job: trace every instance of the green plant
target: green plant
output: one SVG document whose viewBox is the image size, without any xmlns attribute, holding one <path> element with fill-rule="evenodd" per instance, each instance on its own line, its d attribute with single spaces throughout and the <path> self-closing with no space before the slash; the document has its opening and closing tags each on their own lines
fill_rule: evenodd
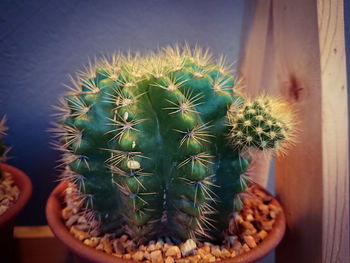
<svg viewBox="0 0 350 263">
<path fill-rule="evenodd" d="M 65 178 L 77 185 L 86 209 L 92 212 L 101 221 L 103 230 L 128 233 L 131 237 L 142 242 L 158 234 L 167 235 L 183 240 L 189 238 L 220 239 L 228 226 L 229 216 L 233 211 L 241 209 L 240 195 L 247 186 L 248 180 L 245 174 L 250 162 L 248 150 L 253 147 L 266 151 L 281 151 L 292 139 L 292 114 L 284 102 L 263 96 L 252 102 L 237 91 L 236 82 L 225 65 L 225 59 L 221 58 L 214 64 L 208 51 L 196 48 L 192 51 L 187 45 L 184 49 L 168 47 L 157 53 L 126 55 L 119 54 L 92 64 L 74 80 L 69 94 L 61 102 L 61 121 L 55 130 L 61 142 L 58 148 L 63 151 L 62 164 L 70 166 L 74 173 L 69 173 Z"/>
<path fill-rule="evenodd" d="M 6 116 L 3 116 L 3 117 L 0 122 L 0 163 L 2 163 L 6 161 L 6 155 L 9 150 L 6 146 L 2 139 L 3 136 L 6 135 L 6 130 L 9 129 L 5 126 L 6 120 Z M 2 171 L 0 167 L 0 180 L 2 177 Z"/>
</svg>

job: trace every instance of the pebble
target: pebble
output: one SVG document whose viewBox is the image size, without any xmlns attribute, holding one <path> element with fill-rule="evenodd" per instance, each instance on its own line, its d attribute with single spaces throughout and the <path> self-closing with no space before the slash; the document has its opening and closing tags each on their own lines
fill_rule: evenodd
<svg viewBox="0 0 350 263">
<path fill-rule="evenodd" d="M 142 245 L 139 247 L 139 251 L 140 250 L 145 252 L 147 248 L 146 246 Z"/>
<path fill-rule="evenodd" d="M 104 248 L 102 243 L 99 243 L 96 247 L 97 250 L 99 250 L 103 251 L 104 249 Z"/>
<path fill-rule="evenodd" d="M 174 263 L 175 262 L 173 258 L 171 257 L 167 257 L 165 261 L 165 263 Z"/>
<path fill-rule="evenodd" d="M 155 250 L 156 250 L 156 245 L 153 243 L 149 245 L 147 249 L 147 251 L 151 252 Z"/>
<path fill-rule="evenodd" d="M 67 227 L 71 227 L 74 223 L 76 223 L 79 217 L 80 216 L 76 214 L 72 216 L 65 222 L 65 223 Z"/>
<path fill-rule="evenodd" d="M 201 257 L 198 255 L 194 255 L 189 257 L 188 258 L 190 262 L 191 263 L 198 263 L 200 261 Z"/>
<path fill-rule="evenodd" d="M 262 222 L 262 226 L 263 230 L 270 231 L 272 230 L 273 225 L 275 221 L 276 220 L 272 220 L 268 221 Z"/>
<path fill-rule="evenodd" d="M 206 262 L 204 263 L 209 262 L 215 262 L 216 260 L 215 256 L 208 254 L 206 255 L 202 258 L 203 262 Z"/>
<path fill-rule="evenodd" d="M 151 259 L 150 254 L 147 250 L 144 254 L 144 257 L 148 260 L 150 260 Z"/>
<path fill-rule="evenodd" d="M 211 254 L 215 256 L 216 257 L 220 257 L 221 255 L 221 251 L 219 246 L 212 246 L 211 249 Z"/>
<path fill-rule="evenodd" d="M 224 258 L 229 258 L 231 255 L 230 251 L 228 249 L 224 248 L 222 248 L 221 251 L 221 256 L 219 257 Z"/>
<path fill-rule="evenodd" d="M 160 250 L 156 250 L 152 252 L 151 252 L 150 256 L 151 260 L 152 263 L 163 263 L 163 259 L 162 252 Z"/>
<path fill-rule="evenodd" d="M 249 221 L 253 221 L 254 219 L 254 218 L 252 214 L 248 214 L 246 217 L 246 220 Z"/>
<path fill-rule="evenodd" d="M 132 259 L 138 261 L 142 261 L 144 257 L 144 252 L 142 251 L 138 251 L 132 255 Z"/>
<path fill-rule="evenodd" d="M 246 252 L 250 251 L 250 249 L 248 245 L 246 244 L 245 243 L 242 247 L 242 249 Z"/>
<path fill-rule="evenodd" d="M 172 257 L 176 259 L 180 259 L 181 257 L 181 252 L 178 246 L 172 246 L 168 248 L 165 254 L 165 256 L 170 257 Z"/>
<path fill-rule="evenodd" d="M 185 257 L 194 253 L 194 249 L 195 250 L 197 246 L 195 242 L 193 241 L 195 240 L 189 239 L 181 246 L 181 253 L 183 257 Z"/>
<path fill-rule="evenodd" d="M 108 254 L 112 254 L 112 246 L 108 238 L 107 237 L 103 237 L 100 242 L 100 244 L 103 244 L 104 251 Z"/>
<path fill-rule="evenodd" d="M 78 229 L 74 226 L 73 225 L 70 229 L 70 232 L 74 234 L 73 235 L 77 238 L 82 241 L 87 238 L 89 238 L 89 234 L 88 233 Z"/>
<path fill-rule="evenodd" d="M 66 207 L 63 209 L 62 210 L 62 217 L 65 221 L 66 220 L 72 215 L 72 211 L 70 207 L 66 206 L 68 207 Z"/>
<path fill-rule="evenodd" d="M 127 252 L 131 253 L 135 251 L 137 248 L 137 247 L 134 242 L 135 241 L 129 240 L 128 239 L 125 243 L 125 245 Z"/>
<path fill-rule="evenodd" d="M 121 241 L 119 240 L 121 239 L 118 239 L 114 240 L 112 244 L 115 252 L 116 253 L 121 255 L 124 254 L 125 250 L 125 249 Z"/>
<path fill-rule="evenodd" d="M 119 254 L 113 253 L 112 254 L 112 255 L 118 258 L 122 258 L 123 256 Z"/>
<path fill-rule="evenodd" d="M 86 239 L 84 240 L 84 244 L 89 245 L 87 246 L 93 247 L 95 248 L 100 242 L 99 238 L 93 237 L 92 238 Z"/>
<path fill-rule="evenodd" d="M 169 248 L 173 245 L 171 244 L 165 243 L 163 249 L 163 250 L 165 253 L 168 249 Z"/>
<path fill-rule="evenodd" d="M 205 250 L 205 252 L 209 253 L 211 249 L 211 246 L 205 245 L 204 247 L 203 245 L 203 249 Z"/>
<path fill-rule="evenodd" d="M 258 234 L 258 235 L 263 241 L 265 239 L 268 234 L 265 230 L 261 230 Z"/>
<path fill-rule="evenodd" d="M 251 248 L 253 248 L 257 246 L 257 245 L 253 237 L 251 236 L 245 236 L 243 237 L 247 245 Z"/>
<path fill-rule="evenodd" d="M 90 231 L 90 235 L 94 237 L 100 236 L 101 232 L 98 228 L 96 228 Z"/>
<path fill-rule="evenodd" d="M 200 248 L 197 250 L 197 254 L 202 258 L 203 258 L 209 253 L 207 252 L 202 248 Z"/>
<path fill-rule="evenodd" d="M 75 225 L 77 229 L 81 230 L 86 231 L 89 229 L 89 225 L 87 224 L 77 224 Z"/>
<path fill-rule="evenodd" d="M 157 242 L 155 245 L 155 248 L 158 249 L 162 249 L 164 243 L 162 244 L 161 242 Z"/>
</svg>

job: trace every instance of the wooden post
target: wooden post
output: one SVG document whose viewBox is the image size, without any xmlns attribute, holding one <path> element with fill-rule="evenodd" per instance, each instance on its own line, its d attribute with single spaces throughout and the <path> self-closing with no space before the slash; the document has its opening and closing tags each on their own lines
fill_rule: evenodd
<svg viewBox="0 0 350 263">
<path fill-rule="evenodd" d="M 281 95 L 294 104 L 298 112 L 299 128 L 298 143 L 285 158 L 276 158 L 276 192 L 285 209 L 287 220 L 287 232 L 282 244 L 277 248 L 276 262 L 350 262 L 349 249 L 349 176 L 347 91 L 344 34 L 343 0 L 273 0 L 271 1 L 257 1 L 257 11 L 262 9 L 258 6 L 270 3 L 270 11 L 261 14 L 269 17 L 269 26 L 266 35 L 260 34 L 260 38 L 265 38 L 264 47 L 270 47 L 260 63 L 260 69 L 256 68 L 251 73 L 249 66 L 241 67 L 247 82 L 264 88 L 269 93 Z M 255 39 L 254 42 L 248 42 L 243 66 L 252 63 L 248 54 L 261 48 L 261 41 Z M 268 78 L 267 82 L 262 78 L 252 81 L 256 74 Z M 248 91 L 254 94 L 256 88 L 247 86 Z M 251 34 L 254 34 L 255 22 L 253 22 Z M 267 20 L 255 17 L 255 21 Z"/>
</svg>

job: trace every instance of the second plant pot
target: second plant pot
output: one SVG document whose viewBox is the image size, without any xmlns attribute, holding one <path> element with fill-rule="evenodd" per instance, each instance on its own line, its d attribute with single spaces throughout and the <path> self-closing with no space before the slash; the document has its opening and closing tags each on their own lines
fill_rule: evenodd
<svg viewBox="0 0 350 263">
<path fill-rule="evenodd" d="M 15 203 L 6 210 L 6 212 L 0 216 L 0 247 L 2 252 L 1 255 L 1 260 L 4 260 L 4 262 L 13 262 L 15 254 L 14 251 L 14 246 L 13 231 L 16 217 L 28 202 L 30 198 L 32 191 L 32 184 L 30 180 L 26 174 L 20 170 L 10 165 L 6 164 L 0 164 L 2 171 L 10 173 L 14 181 L 15 185 L 19 188 L 20 192 L 19 196 Z"/>
</svg>

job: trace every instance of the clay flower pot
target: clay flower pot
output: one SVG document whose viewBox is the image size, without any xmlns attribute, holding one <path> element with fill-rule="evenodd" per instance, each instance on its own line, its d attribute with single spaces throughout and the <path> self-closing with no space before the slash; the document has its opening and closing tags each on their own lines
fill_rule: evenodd
<svg viewBox="0 0 350 263">
<path fill-rule="evenodd" d="M 54 189 L 49 198 L 46 207 L 46 215 L 49 226 L 58 239 L 66 245 L 70 251 L 74 254 L 75 262 L 88 263 L 102 262 L 106 263 L 113 262 L 131 262 L 131 260 L 120 259 L 85 245 L 73 236 L 66 227 L 61 216 L 61 211 L 63 207 L 64 192 L 68 184 L 67 182 L 62 182 Z M 255 248 L 250 251 L 232 258 L 224 260 L 222 261 L 229 263 L 233 263 L 254 262 L 264 257 L 278 245 L 284 235 L 286 223 L 283 210 L 281 209 L 281 211 L 278 215 L 273 228 L 267 237 Z M 273 199 L 271 203 L 281 208 L 277 200 Z"/>
<path fill-rule="evenodd" d="M 0 164 L 2 171 L 10 173 L 15 183 L 20 190 L 20 194 L 16 202 L 6 210 L 6 212 L 0 216 L 0 245 L 2 253 L 1 258 L 4 259 L 13 259 L 14 248 L 13 243 L 13 231 L 15 220 L 15 218 L 24 207 L 27 203 L 30 198 L 32 191 L 32 184 L 30 180 L 25 173 L 18 169 L 12 166 L 5 164 Z M 14 262 L 12 261 L 5 261 L 3 262 Z"/>
</svg>

